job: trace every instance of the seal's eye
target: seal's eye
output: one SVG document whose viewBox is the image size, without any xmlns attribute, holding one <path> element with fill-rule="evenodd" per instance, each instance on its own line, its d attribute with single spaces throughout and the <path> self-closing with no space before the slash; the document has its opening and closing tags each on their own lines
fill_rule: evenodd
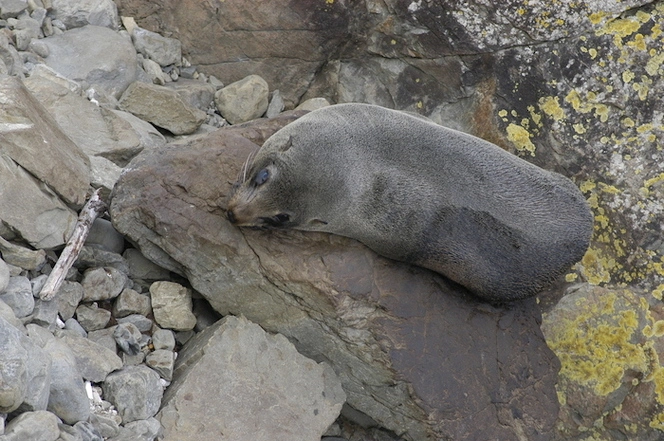
<svg viewBox="0 0 664 441">
<path fill-rule="evenodd" d="M 262 185 L 263 184 L 267 181 L 269 177 L 269 173 L 268 169 L 263 169 L 259 171 L 254 179 L 254 183 L 258 186 Z"/>
</svg>

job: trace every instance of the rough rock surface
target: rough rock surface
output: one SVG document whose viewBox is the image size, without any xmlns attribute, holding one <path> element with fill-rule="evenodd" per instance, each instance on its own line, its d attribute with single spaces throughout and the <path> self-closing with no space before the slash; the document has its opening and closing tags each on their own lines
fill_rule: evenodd
<svg viewBox="0 0 664 441">
<path fill-rule="evenodd" d="M 83 27 L 70 30 L 61 34 L 46 38 L 41 41 L 48 47 L 50 55 L 45 60 L 47 65 L 67 78 L 90 86 L 99 88 L 110 96 L 119 98 L 124 91 L 138 77 L 138 68 L 136 58 L 136 52 L 129 37 L 121 35 L 106 27 L 88 25 Z"/>
<path fill-rule="evenodd" d="M 120 103 L 123 109 L 141 118 L 167 130 L 177 135 L 190 134 L 197 130 L 204 121 L 206 116 L 204 112 L 191 106 L 182 100 L 177 92 L 162 86 L 136 82 L 131 85 L 122 96 Z"/>
<path fill-rule="evenodd" d="M 243 314 L 269 331 L 281 333 L 293 341 L 300 352 L 318 361 L 327 361 L 341 379 L 350 405 L 409 440 L 497 437 L 504 440 L 517 440 L 523 432 L 531 439 L 550 439 L 557 412 L 557 398 L 553 387 L 557 372 L 557 362 L 545 343 L 538 326 L 538 309 L 533 299 L 504 309 L 482 305 L 460 288 L 427 271 L 383 259 L 350 239 L 321 234 L 244 231 L 232 227 L 225 218 L 223 202 L 247 155 L 258 146 L 238 135 L 240 128 L 223 129 L 184 146 L 137 156 L 116 186 L 110 209 L 115 227 L 140 246 L 145 254 L 161 265 L 186 276 L 190 282 L 221 314 Z"/>
<path fill-rule="evenodd" d="M 657 360 L 664 350 L 664 309 L 661 292 L 652 294 L 628 289 L 609 289 L 583 284 L 571 287 L 555 308 L 544 316 L 542 328 L 549 345 L 560 356 L 561 366 L 558 392 L 565 405 L 560 413 L 561 432 L 566 439 L 620 439 L 636 439 L 646 441 L 660 440 L 664 422 L 664 405 L 657 401 L 664 385 L 664 368 Z"/>
<path fill-rule="evenodd" d="M 20 80 L 14 77 L 0 76 L 0 95 L 3 101 L 2 127 L 0 131 L 0 152 L 10 157 L 23 168 L 44 182 L 67 202 L 82 207 L 89 183 L 89 161 L 82 151 L 65 136 L 49 114 L 27 90 Z"/>
<path fill-rule="evenodd" d="M 293 345 L 282 335 L 269 335 L 259 326 L 244 319 L 229 316 L 197 335 L 178 358 L 176 377 L 166 396 L 159 417 L 164 427 L 164 440 L 192 441 L 203 438 L 211 438 L 220 433 L 232 440 L 288 440 L 317 441 L 338 416 L 345 398 L 340 382 L 329 366 L 317 363 L 299 354 Z M 206 421 L 200 421 L 201 410 L 216 416 Z M 282 361 L 273 365 L 275 359 Z"/>
<path fill-rule="evenodd" d="M 215 102 L 222 116 L 231 124 L 237 124 L 247 122 L 260 117 L 264 114 L 268 107 L 268 102 L 269 88 L 264 79 L 257 75 L 250 75 L 223 88 L 217 91 L 215 95 Z"/>
</svg>

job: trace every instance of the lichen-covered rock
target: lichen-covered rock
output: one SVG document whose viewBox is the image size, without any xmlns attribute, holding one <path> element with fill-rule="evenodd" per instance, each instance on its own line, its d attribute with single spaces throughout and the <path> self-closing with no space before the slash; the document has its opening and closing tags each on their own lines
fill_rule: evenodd
<svg viewBox="0 0 664 441">
<path fill-rule="evenodd" d="M 619 433 L 624 439 L 659 440 L 664 429 L 664 369 L 658 361 L 664 352 L 664 308 L 661 302 L 661 293 L 656 297 L 650 294 L 628 289 L 609 289 L 583 284 L 571 288 L 567 294 L 551 311 L 544 315 L 542 329 L 549 345 L 561 361 L 560 381 L 557 387 L 562 406 L 560 431 L 566 440 L 592 437 L 599 439 L 620 439 L 614 434 Z"/>
</svg>

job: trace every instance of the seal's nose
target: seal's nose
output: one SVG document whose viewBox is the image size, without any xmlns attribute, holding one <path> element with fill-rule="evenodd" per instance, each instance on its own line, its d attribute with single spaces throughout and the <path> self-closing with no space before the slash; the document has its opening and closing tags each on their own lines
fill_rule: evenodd
<svg viewBox="0 0 664 441">
<path fill-rule="evenodd" d="M 230 222 L 234 224 L 238 221 L 237 220 L 232 210 L 227 210 L 227 217 Z"/>
</svg>

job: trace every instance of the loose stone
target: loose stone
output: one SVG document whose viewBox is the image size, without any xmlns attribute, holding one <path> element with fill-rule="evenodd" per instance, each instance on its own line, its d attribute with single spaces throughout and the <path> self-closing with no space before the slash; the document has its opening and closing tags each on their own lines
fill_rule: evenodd
<svg viewBox="0 0 664 441">
<path fill-rule="evenodd" d="M 122 418 L 123 423 L 146 419 L 155 416 L 160 406 L 163 392 L 158 373 L 146 366 L 128 366 L 110 374 L 102 385 L 105 397 L 114 404 Z"/>
<path fill-rule="evenodd" d="M 140 352 L 141 346 L 140 344 L 142 335 L 139 329 L 133 323 L 121 323 L 114 329 L 113 336 L 119 348 L 125 353 L 131 355 L 136 355 Z"/>
<path fill-rule="evenodd" d="M 162 327 L 182 331 L 193 329 L 196 324 L 196 318 L 192 311 L 192 302 L 190 290 L 176 283 L 170 282 L 155 282 L 150 287 L 153 311 L 156 322 Z"/>
</svg>

